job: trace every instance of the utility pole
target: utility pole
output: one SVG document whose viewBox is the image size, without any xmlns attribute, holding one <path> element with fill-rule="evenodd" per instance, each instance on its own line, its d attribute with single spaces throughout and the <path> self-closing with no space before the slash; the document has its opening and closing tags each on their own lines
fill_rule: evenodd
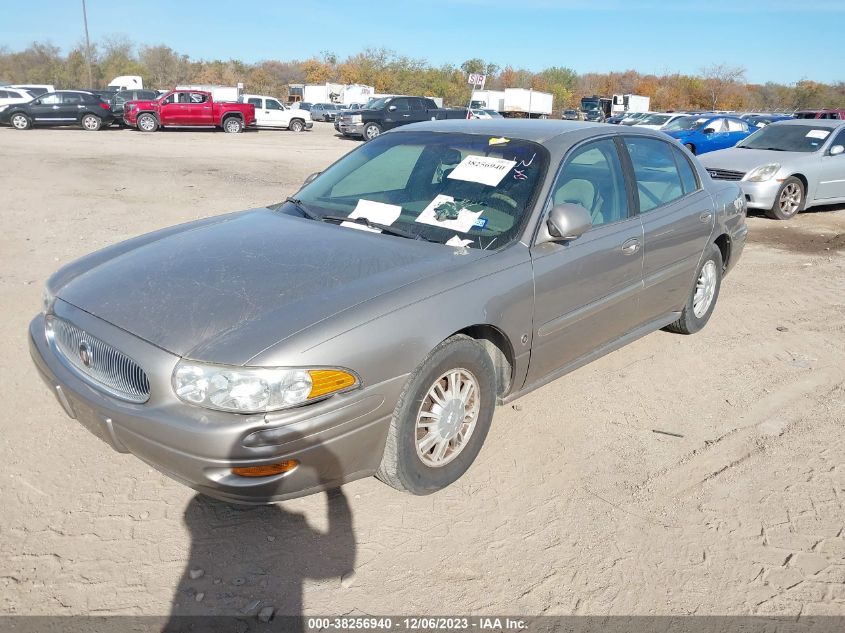
<svg viewBox="0 0 845 633">
<path fill-rule="evenodd" d="M 89 89 L 94 88 L 93 83 L 91 60 L 91 52 L 86 9 L 86 0 L 82 0 L 82 5 L 84 24 L 86 47 L 86 57 Z"/>
</svg>

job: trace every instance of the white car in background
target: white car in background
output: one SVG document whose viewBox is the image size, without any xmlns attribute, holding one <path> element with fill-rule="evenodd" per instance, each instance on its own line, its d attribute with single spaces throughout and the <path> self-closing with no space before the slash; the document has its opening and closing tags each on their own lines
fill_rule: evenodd
<svg viewBox="0 0 845 633">
<path fill-rule="evenodd" d="M 256 127 L 287 129 L 297 132 L 313 129 L 313 122 L 309 111 L 304 109 L 295 109 L 289 108 L 273 97 L 262 95 L 243 94 L 239 99 L 240 102 L 255 105 Z"/>
<path fill-rule="evenodd" d="M 7 87 L 0 87 L 0 111 L 4 110 L 10 105 L 22 103 L 27 103 L 33 100 L 35 97 L 25 90 L 23 89 Z"/>
<path fill-rule="evenodd" d="M 636 122 L 633 125 L 637 127 L 659 130 L 666 126 L 676 119 L 684 117 L 689 115 L 682 113 L 652 113 Z"/>
<path fill-rule="evenodd" d="M 487 120 L 494 119 L 503 118 L 501 114 L 495 110 L 491 109 L 470 109 L 470 119 L 482 119 Z"/>
</svg>

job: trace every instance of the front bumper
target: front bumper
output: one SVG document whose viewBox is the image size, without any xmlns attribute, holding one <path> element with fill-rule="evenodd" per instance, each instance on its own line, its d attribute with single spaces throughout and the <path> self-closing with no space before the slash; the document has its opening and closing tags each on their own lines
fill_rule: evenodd
<svg viewBox="0 0 845 633">
<path fill-rule="evenodd" d="M 117 451 L 132 454 L 172 478 L 204 494 L 229 502 L 260 504 L 306 495 L 373 474 L 380 463 L 392 411 L 407 377 L 403 376 L 300 408 L 263 415 L 243 415 L 208 410 L 183 403 L 176 398 L 169 387 L 170 374 L 179 358 L 57 299 L 55 310 L 58 316 L 125 352 L 147 369 L 151 385 L 150 400 L 143 404 L 124 402 L 91 385 L 54 352 L 46 336 L 44 315 L 37 315 L 30 324 L 29 341 L 31 355 L 41 377 L 55 395 L 67 414 Z M 285 474 L 257 478 L 240 477 L 231 473 L 232 467 L 265 465 L 293 458 L 300 464 Z"/>
<path fill-rule="evenodd" d="M 355 136 L 363 136 L 364 132 L 364 123 L 347 123 L 341 122 L 339 125 L 339 130 L 342 134 L 346 135 Z"/>
<path fill-rule="evenodd" d="M 748 208 L 764 210 L 771 209 L 774 205 L 776 197 L 782 183 L 773 178 L 770 181 L 758 182 L 740 181 L 739 184 L 745 197 Z"/>
</svg>

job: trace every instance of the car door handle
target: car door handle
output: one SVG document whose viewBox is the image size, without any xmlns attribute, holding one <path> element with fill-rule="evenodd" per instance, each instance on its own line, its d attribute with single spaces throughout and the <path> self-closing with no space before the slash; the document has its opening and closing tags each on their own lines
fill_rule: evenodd
<svg viewBox="0 0 845 633">
<path fill-rule="evenodd" d="M 621 251 L 626 255 L 630 255 L 635 253 L 640 249 L 640 244 L 639 239 L 633 238 L 624 242 L 621 246 Z"/>
<path fill-rule="evenodd" d="M 58 105 L 54 105 L 53 104 L 52 109 L 56 110 L 60 108 L 59 107 Z"/>
<path fill-rule="evenodd" d="M 403 114 L 402 116 L 406 118 L 411 116 L 409 115 L 411 114 Z"/>
<path fill-rule="evenodd" d="M 699 216 L 699 220 L 703 223 L 709 223 L 709 222 L 713 216 L 711 212 L 702 212 Z"/>
</svg>

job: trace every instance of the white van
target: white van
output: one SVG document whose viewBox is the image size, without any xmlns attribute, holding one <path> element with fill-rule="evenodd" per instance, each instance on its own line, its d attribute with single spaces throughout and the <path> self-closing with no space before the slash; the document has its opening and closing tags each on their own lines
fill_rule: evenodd
<svg viewBox="0 0 845 633">
<path fill-rule="evenodd" d="M 298 132 L 312 129 L 313 122 L 309 111 L 304 109 L 291 109 L 284 105 L 276 98 L 264 95 L 242 94 L 238 101 L 242 103 L 247 103 L 255 105 L 256 127 L 287 129 Z"/>
</svg>

